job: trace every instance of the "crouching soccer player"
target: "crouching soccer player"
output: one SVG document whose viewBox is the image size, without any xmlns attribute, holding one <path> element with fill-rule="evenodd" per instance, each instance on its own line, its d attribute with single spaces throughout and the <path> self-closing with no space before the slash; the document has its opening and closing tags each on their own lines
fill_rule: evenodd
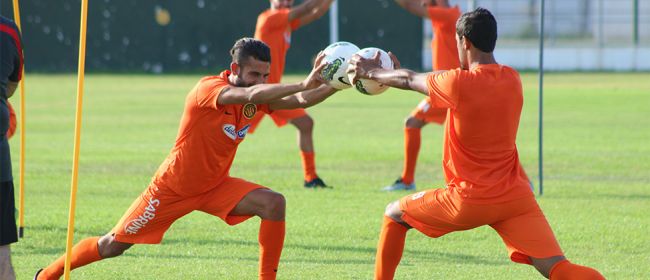
<svg viewBox="0 0 650 280">
<path fill-rule="evenodd" d="M 229 69 L 216 76 L 203 77 L 188 94 L 175 145 L 154 176 L 151 183 L 134 202 L 114 228 L 107 235 L 87 238 L 76 244 L 72 250 L 71 269 L 77 268 L 106 258 L 119 256 L 134 244 L 159 244 L 164 234 L 174 221 L 191 212 L 197 210 L 219 217 L 230 225 L 235 225 L 258 215 L 261 219 L 259 234 L 260 255 L 259 264 L 259 279 L 275 279 L 285 236 L 285 200 L 282 195 L 260 185 L 228 176 L 238 146 L 244 139 L 254 116 L 262 111 L 268 113 L 274 110 L 310 107 L 330 97 L 336 90 L 325 84 L 320 76 L 322 54 L 317 57 L 316 64 L 307 78 L 300 83 L 286 84 L 265 84 L 269 71 L 271 57 L 268 46 L 261 41 L 250 38 L 244 38 L 237 41 L 231 50 L 232 61 Z M 65 255 L 37 273 L 35 279 L 58 279 L 63 274 Z"/>
<path fill-rule="evenodd" d="M 407 196 L 388 205 L 386 209 L 376 256 L 375 279 L 392 279 L 402 256 L 406 233 L 410 228 L 414 228 L 428 236 L 436 238 L 455 231 L 467 230 L 488 224 L 502 237 L 512 261 L 532 265 L 544 276 L 554 280 L 605 279 L 599 272 L 591 268 L 573 264 L 566 259 L 543 213 L 537 203 L 529 185 L 528 179 L 519 161 L 515 142 L 523 101 L 521 81 L 517 72 L 508 66 L 497 64 L 493 55 L 497 37 L 497 21 L 487 9 L 479 8 L 461 16 L 456 25 L 456 38 L 461 68 L 453 70 L 423 74 L 404 69 L 386 70 L 379 67 L 379 57 L 364 59 L 358 56 L 352 57 L 350 72 L 354 73 L 354 81 L 361 78 L 371 79 L 393 87 L 417 91 L 430 96 L 432 107 L 449 108 L 445 129 L 443 145 L 443 168 L 447 185 L 445 189 L 434 189 Z"/>
</svg>

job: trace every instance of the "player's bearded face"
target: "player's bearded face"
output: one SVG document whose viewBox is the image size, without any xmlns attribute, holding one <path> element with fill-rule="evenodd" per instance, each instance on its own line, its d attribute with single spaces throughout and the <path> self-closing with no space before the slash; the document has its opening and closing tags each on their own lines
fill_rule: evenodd
<svg viewBox="0 0 650 280">
<path fill-rule="evenodd" d="M 242 87 L 249 87 L 254 85 L 266 83 L 270 70 L 270 63 L 257 60 L 250 58 L 245 62 L 239 65 L 236 75 L 235 81 L 235 86 Z"/>
</svg>

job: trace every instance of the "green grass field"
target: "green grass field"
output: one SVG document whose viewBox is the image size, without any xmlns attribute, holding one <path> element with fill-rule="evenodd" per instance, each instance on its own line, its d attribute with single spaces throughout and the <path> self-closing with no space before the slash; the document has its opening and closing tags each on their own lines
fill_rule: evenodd
<svg viewBox="0 0 650 280">
<path fill-rule="evenodd" d="M 319 173 L 334 190 L 304 190 L 294 128 L 276 128 L 269 119 L 241 145 L 231 174 L 265 185 L 285 195 L 287 199 L 287 234 L 279 275 L 280 279 L 372 279 L 374 265 L 374 255 L 384 207 L 407 193 L 384 193 L 378 190 L 393 181 L 402 171 L 403 120 L 422 97 L 396 89 L 372 98 L 347 89 L 309 111 L 316 121 L 315 136 Z M 558 73 L 547 75 L 545 97 L 545 194 L 538 199 L 568 258 L 575 262 L 597 268 L 609 279 L 650 279 L 650 130 L 650 82 L 648 74 L 615 73 L 577 74 Z M 107 233 L 145 187 L 173 144 L 186 94 L 200 76 L 88 75 L 84 103 L 75 239 Z M 76 75 L 33 75 L 27 74 L 27 94 L 26 237 L 13 246 L 13 262 L 19 279 L 30 279 L 37 269 L 48 264 L 64 252 L 70 187 Z M 259 220 L 255 218 L 235 227 L 228 227 L 219 219 L 196 211 L 172 225 L 161 245 L 137 245 L 120 257 L 96 263 L 72 272 L 73 279 L 256 279 L 258 261 L 257 235 Z M 409 233 L 403 258 L 396 279 L 542 279 L 532 267 L 511 263 L 499 236 L 487 226 L 470 231 L 455 233 L 433 240 L 413 230 Z M 521 160 L 532 179 L 537 177 L 537 76 L 524 73 L 525 106 L 519 131 L 518 144 Z M 442 128 L 438 126 L 425 127 L 416 180 L 420 190 L 444 185 L 440 164 Z M 11 139 L 15 178 L 18 173 L 18 136 Z"/>
</svg>

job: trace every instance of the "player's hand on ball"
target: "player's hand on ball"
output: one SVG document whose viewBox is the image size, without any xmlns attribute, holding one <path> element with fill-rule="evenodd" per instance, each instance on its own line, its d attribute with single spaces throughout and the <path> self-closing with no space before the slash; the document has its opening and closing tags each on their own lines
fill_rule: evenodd
<svg viewBox="0 0 650 280">
<path fill-rule="evenodd" d="M 381 68 L 380 52 L 376 52 L 376 54 L 371 58 L 367 59 L 357 54 L 350 59 L 349 66 L 347 70 L 348 75 L 352 74 L 351 84 L 355 84 L 357 80 L 362 79 L 368 79 L 370 71 L 376 69 Z"/>
<path fill-rule="evenodd" d="M 324 53 L 321 51 L 316 58 L 313 69 L 306 79 L 301 83 L 305 89 L 311 89 L 319 87 L 322 84 L 328 84 L 328 82 L 322 77 L 321 73 L 322 69 L 328 64 L 323 62 L 323 58 L 325 57 Z"/>
</svg>

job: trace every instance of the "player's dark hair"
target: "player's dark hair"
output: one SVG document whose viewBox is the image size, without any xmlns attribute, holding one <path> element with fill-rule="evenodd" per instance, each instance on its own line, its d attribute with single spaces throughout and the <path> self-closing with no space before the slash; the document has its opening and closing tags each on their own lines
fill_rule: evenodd
<svg viewBox="0 0 650 280">
<path fill-rule="evenodd" d="M 270 48 L 263 42 L 259 40 L 252 38 L 242 38 L 237 40 L 231 49 L 230 52 L 233 61 L 240 64 L 244 61 L 249 57 L 265 62 L 271 62 Z"/>
<path fill-rule="evenodd" d="M 458 20 L 456 24 L 456 31 L 459 37 L 466 37 L 475 47 L 484 52 L 491 53 L 495 49 L 497 37 L 497 24 L 493 15 L 485 8 L 478 7 L 474 10 L 463 14 Z"/>
</svg>

